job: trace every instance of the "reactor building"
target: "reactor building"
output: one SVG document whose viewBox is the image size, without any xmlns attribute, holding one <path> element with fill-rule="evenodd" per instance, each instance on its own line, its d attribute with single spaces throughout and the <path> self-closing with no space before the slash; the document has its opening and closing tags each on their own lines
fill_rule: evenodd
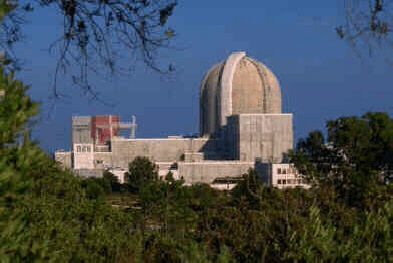
<svg viewBox="0 0 393 263">
<path fill-rule="evenodd" d="M 281 92 L 279 83 L 275 75 L 263 64 L 247 56 L 245 52 L 234 52 L 224 61 L 212 67 L 203 78 L 200 88 L 200 136 L 171 136 L 167 138 L 135 138 L 136 122 L 134 116 L 129 123 L 120 122 L 119 116 L 112 115 L 102 116 L 73 116 L 72 121 L 72 151 L 55 151 L 55 159 L 66 167 L 86 176 L 99 174 L 108 169 L 126 172 L 129 165 L 137 156 L 144 156 L 156 163 L 162 176 L 171 171 L 175 177 L 184 179 L 186 185 L 200 182 L 212 184 L 225 178 L 239 178 L 251 168 L 255 169 L 271 184 L 297 185 L 302 183 L 292 166 L 287 163 L 287 151 L 293 148 L 293 129 L 291 113 L 282 113 Z M 129 130 L 129 137 L 121 136 L 121 129 Z"/>
</svg>

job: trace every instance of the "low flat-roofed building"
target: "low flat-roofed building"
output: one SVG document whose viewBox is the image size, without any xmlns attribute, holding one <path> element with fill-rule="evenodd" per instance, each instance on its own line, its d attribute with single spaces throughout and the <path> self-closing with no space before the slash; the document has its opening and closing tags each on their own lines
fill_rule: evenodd
<svg viewBox="0 0 393 263">
<path fill-rule="evenodd" d="M 293 164 L 289 163 L 267 163 L 261 165 L 262 174 L 265 182 L 269 185 L 282 189 L 285 188 L 292 188 L 297 187 L 308 188 L 311 186 L 305 182 L 304 175 L 300 174 Z"/>
</svg>

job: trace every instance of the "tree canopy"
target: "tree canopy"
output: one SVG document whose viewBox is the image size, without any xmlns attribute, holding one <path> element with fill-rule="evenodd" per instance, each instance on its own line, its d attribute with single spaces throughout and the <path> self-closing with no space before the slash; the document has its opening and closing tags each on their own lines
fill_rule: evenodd
<svg viewBox="0 0 393 263">
<path fill-rule="evenodd" d="M 312 131 L 306 139 L 301 139 L 297 145 L 296 151 L 291 154 L 292 161 L 296 164 L 299 170 L 308 177 L 309 182 L 316 186 L 323 185 L 329 185 L 344 193 L 348 202 L 356 203 L 368 198 L 362 194 L 369 195 L 366 190 L 377 185 L 382 185 L 391 182 L 393 171 L 393 121 L 387 113 L 371 112 L 359 117 L 344 117 L 331 121 L 327 122 L 327 134 L 326 139 L 321 131 Z"/>
</svg>

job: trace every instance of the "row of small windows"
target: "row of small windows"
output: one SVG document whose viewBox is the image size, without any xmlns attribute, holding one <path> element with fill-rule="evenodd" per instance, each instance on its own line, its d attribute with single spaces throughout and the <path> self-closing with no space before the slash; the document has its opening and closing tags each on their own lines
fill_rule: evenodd
<svg viewBox="0 0 393 263">
<path fill-rule="evenodd" d="M 91 152 L 91 147 L 89 146 L 77 146 L 76 149 L 77 152 Z"/>
<path fill-rule="evenodd" d="M 281 179 L 277 180 L 277 184 L 281 185 L 282 183 L 282 185 L 291 184 L 302 184 L 305 182 L 301 179 L 282 179 L 280 180 Z"/>
<path fill-rule="evenodd" d="M 277 174 L 296 174 L 297 172 L 298 171 L 294 168 L 277 168 Z"/>
</svg>

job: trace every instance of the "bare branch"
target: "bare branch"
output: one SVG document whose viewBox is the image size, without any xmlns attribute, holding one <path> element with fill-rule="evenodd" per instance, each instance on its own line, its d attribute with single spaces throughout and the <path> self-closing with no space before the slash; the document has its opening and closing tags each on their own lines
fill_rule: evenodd
<svg viewBox="0 0 393 263">
<path fill-rule="evenodd" d="M 12 45 L 21 39 L 20 26 L 25 22 L 22 18 L 25 12 L 38 8 L 47 8 L 56 7 L 63 16 L 63 31 L 60 38 L 52 43 L 49 47 L 50 54 L 56 53 L 58 58 L 54 74 L 54 89 L 55 97 L 59 94 L 57 90 L 59 74 L 71 75 L 73 82 L 88 94 L 92 89 L 89 83 L 89 74 L 94 73 L 102 73 L 112 75 L 118 68 L 117 62 L 122 59 L 129 58 L 129 61 L 140 59 L 150 68 L 161 73 L 166 73 L 170 70 L 160 67 L 156 60 L 158 51 L 163 48 L 168 48 L 170 39 L 175 35 L 173 30 L 166 26 L 167 21 L 177 4 L 176 0 L 28 0 L 23 5 L 19 1 L 19 6 L 14 9 L 1 24 L 0 45 L 6 45 L 7 50 L 12 50 Z M 73 69 L 76 64 L 80 68 L 76 73 Z"/>
<path fill-rule="evenodd" d="M 393 14 L 393 0 L 344 0 L 344 5 L 346 12 L 346 19 L 345 24 L 336 28 L 336 32 L 339 37 L 346 40 L 355 50 L 359 55 L 363 49 L 368 50 L 370 57 L 375 49 L 392 48 Z"/>
</svg>

